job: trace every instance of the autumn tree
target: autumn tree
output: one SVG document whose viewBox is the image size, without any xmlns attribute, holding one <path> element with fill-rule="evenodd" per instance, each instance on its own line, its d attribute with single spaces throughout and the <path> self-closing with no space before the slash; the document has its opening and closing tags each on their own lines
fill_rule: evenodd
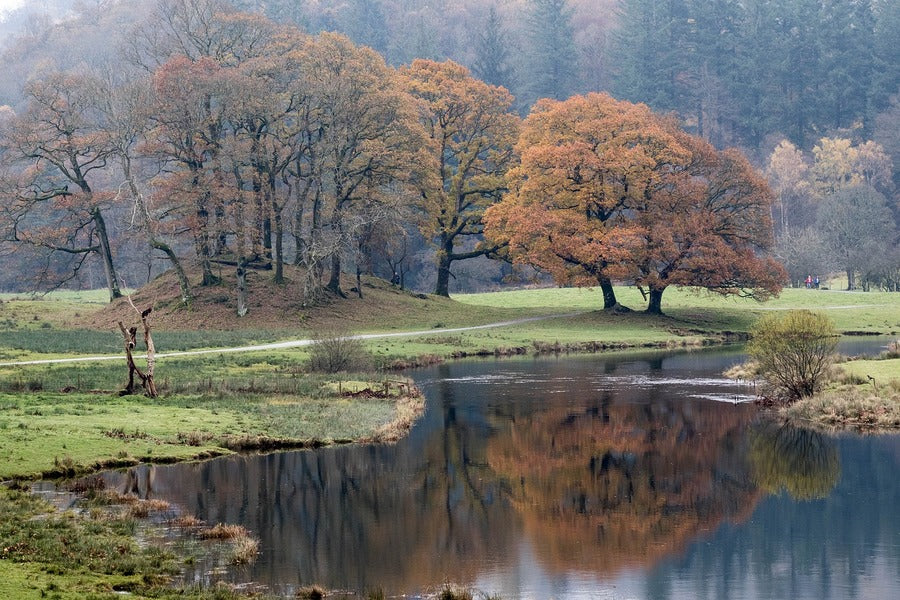
<svg viewBox="0 0 900 600">
<path fill-rule="evenodd" d="M 80 257 L 73 266 L 75 273 L 89 256 L 97 256 L 102 264 L 111 301 L 122 296 L 104 212 L 113 196 L 96 183 L 105 176 L 114 151 L 109 135 L 101 126 L 102 119 L 93 90 L 98 86 L 90 74 L 55 72 L 34 80 L 26 86 L 27 105 L 21 115 L 6 122 L 2 138 L 4 158 L 11 164 L 7 175 L 15 180 L 7 186 L 6 210 L 6 241 L 27 244 L 44 249 L 51 253 Z"/>
<path fill-rule="evenodd" d="M 890 281 L 891 263 L 890 259 L 896 248 L 895 217 L 884 195 L 893 192 L 893 161 L 881 144 L 873 141 L 856 142 L 847 138 L 821 138 L 813 148 L 809 158 L 798 148 L 783 140 L 770 156 L 767 175 L 779 202 L 781 227 L 777 230 L 779 251 L 794 280 L 834 267 L 847 272 L 849 286 L 855 285 L 856 274 L 862 274 L 867 281 L 870 272 L 874 279 Z"/>
<path fill-rule="evenodd" d="M 771 214 L 772 195 L 766 183 L 739 151 L 732 149 L 719 152 L 699 137 L 676 131 L 680 145 L 690 153 L 690 161 L 680 169 L 669 170 L 664 177 L 665 185 L 651 191 L 629 206 L 634 215 L 632 220 L 639 242 L 629 243 L 630 253 L 616 271 L 648 290 L 648 313 L 660 315 L 662 294 L 668 286 L 695 286 L 724 295 L 736 295 L 764 300 L 778 293 L 787 277 L 783 267 L 772 258 L 764 255 L 773 245 Z"/>
<path fill-rule="evenodd" d="M 896 245 L 897 231 L 892 212 L 888 206 L 886 198 L 871 186 L 863 184 L 842 188 L 824 199 L 820 208 L 816 224 L 835 267 L 842 269 L 847 275 L 847 290 L 854 289 L 856 285 L 855 273 L 865 272 L 878 256 Z"/>
<path fill-rule="evenodd" d="M 387 203 L 394 192 L 392 185 L 411 183 L 410 174 L 419 166 L 430 165 L 429 157 L 423 151 L 427 146 L 424 133 L 418 122 L 412 97 L 407 94 L 395 73 L 373 49 L 356 47 L 342 34 L 323 33 L 310 43 L 303 65 L 302 83 L 307 86 L 310 119 L 307 124 L 311 129 L 302 133 L 310 141 L 307 153 L 300 165 L 306 172 L 313 187 L 312 235 L 331 240 L 326 252 L 330 265 L 327 289 L 341 295 L 342 254 L 353 248 L 366 222 L 365 215 L 383 214 L 373 206 Z"/>
<path fill-rule="evenodd" d="M 605 94 L 587 94 L 563 102 L 541 101 L 525 121 L 519 143 L 522 164 L 510 172 L 510 194 L 484 217 L 489 238 L 507 242 L 513 260 L 547 270 L 557 282 L 601 286 L 605 309 L 617 308 L 612 279 L 629 280 L 648 291 L 648 313 L 660 314 L 662 293 L 670 285 L 700 286 L 723 294 L 740 294 L 764 297 L 777 291 L 784 271 L 772 260 L 758 258 L 756 252 L 771 245 L 770 194 L 766 185 L 737 151 L 718 152 L 701 140 L 681 132 L 672 121 L 654 115 L 646 106 L 618 101 Z"/>
<path fill-rule="evenodd" d="M 213 274 L 211 259 L 223 250 L 221 246 L 225 232 L 223 199 L 215 194 L 217 176 L 223 172 L 216 167 L 223 127 L 223 106 L 218 95 L 222 68 L 209 58 L 193 61 L 185 57 L 175 57 L 154 72 L 153 82 L 156 100 L 153 110 L 154 127 L 148 135 L 145 152 L 169 164 L 168 175 L 157 182 L 159 193 L 169 199 L 173 206 L 171 213 L 183 223 L 193 240 L 195 254 L 201 267 L 202 275 L 201 286 L 218 283 L 219 278 Z"/>
<path fill-rule="evenodd" d="M 422 219 L 420 227 L 424 236 L 436 243 L 438 269 L 435 294 L 448 297 L 452 263 L 494 253 L 502 244 L 481 242 L 483 230 L 482 217 L 486 208 L 499 200 L 506 187 L 505 175 L 513 160 L 513 149 L 520 119 L 510 110 L 513 99 L 506 89 L 489 85 L 472 77 L 467 69 L 451 61 L 441 63 L 425 60 L 418 60 L 400 70 L 411 95 L 423 101 L 420 116 L 430 140 L 431 161 L 422 165 L 419 175 Z"/>
<path fill-rule="evenodd" d="M 138 149 L 150 128 L 150 111 L 153 101 L 149 78 L 140 76 L 120 78 L 115 77 L 110 73 L 102 80 L 97 80 L 97 106 L 103 115 L 104 129 L 108 134 L 114 157 L 119 163 L 123 185 L 119 186 L 119 195 L 128 198 L 133 204 L 131 228 L 142 231 L 152 249 L 163 253 L 175 271 L 180 287 L 182 303 L 189 304 L 192 298 L 191 286 L 180 257 L 176 253 L 171 240 L 173 232 L 173 223 L 165 223 L 159 214 L 164 214 L 165 206 L 154 208 L 154 199 L 147 194 L 149 176 L 143 174 Z"/>
<path fill-rule="evenodd" d="M 769 157 L 766 174 L 775 197 L 775 201 L 778 210 L 775 220 L 779 233 L 788 231 L 792 226 L 802 226 L 809 221 L 809 210 L 814 194 L 809 177 L 809 165 L 800 149 L 787 140 L 782 140 Z"/>
<path fill-rule="evenodd" d="M 622 264 L 624 243 L 636 233 L 629 223 L 628 207 L 663 184 L 664 173 L 673 166 L 688 163 L 689 155 L 647 107 L 616 100 L 607 94 L 587 94 L 561 102 L 546 100 L 539 102 L 524 121 L 516 149 L 521 156 L 521 164 L 509 172 L 509 192 L 501 203 L 489 210 L 485 218 L 487 237 L 499 243 L 507 243 L 513 262 L 535 266 L 551 274 L 559 284 L 600 285 L 605 310 L 619 308 L 612 282 L 612 268 Z"/>
</svg>

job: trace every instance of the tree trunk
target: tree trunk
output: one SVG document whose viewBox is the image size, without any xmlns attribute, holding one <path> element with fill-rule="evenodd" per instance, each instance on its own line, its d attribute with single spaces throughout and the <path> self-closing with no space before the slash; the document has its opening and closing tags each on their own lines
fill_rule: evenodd
<svg viewBox="0 0 900 600">
<path fill-rule="evenodd" d="M 604 306 L 604 310 L 612 310 L 616 308 L 618 304 L 612 283 L 609 278 L 604 277 L 599 279 L 599 283 L 603 296 Z"/>
<path fill-rule="evenodd" d="M 651 288 L 649 291 L 649 303 L 646 312 L 647 314 L 662 315 L 661 306 L 661 299 L 665 288 L 659 289 Z"/>
<path fill-rule="evenodd" d="M 164 253 L 175 269 L 181 291 L 182 303 L 186 305 L 190 304 L 192 297 L 189 281 L 178 258 L 171 247 L 166 243 L 160 240 L 155 236 L 150 212 L 138 188 L 131 171 L 131 159 L 127 152 L 123 152 L 122 163 L 124 174 L 137 207 L 143 217 L 145 230 L 151 247 Z"/>
<path fill-rule="evenodd" d="M 156 398 L 158 394 L 154 379 L 155 359 L 155 345 L 151 336 L 151 328 L 149 322 L 149 315 L 152 310 L 152 306 L 141 313 L 141 319 L 144 330 L 144 339 L 147 350 L 147 373 L 143 380 L 145 390 L 151 398 Z"/>
<path fill-rule="evenodd" d="M 283 223 L 280 211 L 276 211 L 274 220 L 275 222 L 274 235 L 275 257 L 275 270 L 274 279 L 275 283 L 280 284 L 284 283 L 283 264 L 284 266 L 283 253 Z"/>
<path fill-rule="evenodd" d="M 209 233 L 209 212 L 201 205 L 199 205 L 196 213 L 199 226 L 195 238 L 196 252 L 201 263 L 202 275 L 201 286 L 211 286 L 219 283 L 219 279 L 213 274 L 210 259 L 211 254 L 210 250 Z"/>
<path fill-rule="evenodd" d="M 148 318 L 153 308 L 149 308 L 140 313 L 144 331 L 144 339 L 147 349 L 147 373 L 143 373 L 134 361 L 133 350 L 136 345 L 136 327 L 126 329 L 121 321 L 117 322 L 123 335 L 127 362 L 129 369 L 128 383 L 119 395 L 130 395 L 134 393 L 134 375 L 137 374 L 147 395 L 152 398 L 158 397 L 158 393 L 154 379 L 155 355 L 155 346 L 151 334 L 151 329 Z"/>
<path fill-rule="evenodd" d="M 357 294 L 359 299 L 363 298 L 362 286 L 361 277 L 361 270 L 358 264 L 356 270 L 356 280 Z"/>
<path fill-rule="evenodd" d="M 332 255 L 331 266 L 331 271 L 329 281 L 327 285 L 327 289 L 342 297 L 346 297 L 340 287 L 340 282 L 341 264 L 339 251 L 335 251 Z"/>
<path fill-rule="evenodd" d="M 166 254 L 174 269 L 179 283 L 182 301 L 183 304 L 190 305 L 192 297 L 189 281 L 179 260 L 169 245 L 159 241 L 150 234 L 150 243 L 152 248 L 159 250 Z"/>
<path fill-rule="evenodd" d="M 434 294 L 449 298 L 449 280 L 451 276 L 451 272 L 450 268 L 452 263 L 451 253 L 453 248 L 448 248 L 446 243 L 440 252 L 439 250 L 438 256 L 439 262 L 437 274 L 437 280 Z"/>
<path fill-rule="evenodd" d="M 854 287 L 854 270 L 852 269 L 847 269 L 847 273 L 848 283 L 847 290 L 849 291 L 853 289 Z"/>
<path fill-rule="evenodd" d="M 244 267 L 244 259 L 242 256 L 236 269 L 237 289 L 237 316 L 242 317 L 248 313 L 246 290 L 246 270 Z"/>
<path fill-rule="evenodd" d="M 122 296 L 112 258 L 108 235 L 103 217 L 99 207 L 94 207 L 91 211 L 91 215 L 95 226 L 100 245 L 100 253 L 111 301 Z"/>
<path fill-rule="evenodd" d="M 127 330 L 120 320 L 118 323 L 120 330 L 123 334 L 124 346 L 128 368 L 129 368 L 128 381 L 125 388 L 120 391 L 120 395 L 130 395 L 134 393 L 134 376 L 135 372 L 140 372 L 134 361 L 132 350 L 136 344 L 136 328 L 132 327 Z"/>
</svg>

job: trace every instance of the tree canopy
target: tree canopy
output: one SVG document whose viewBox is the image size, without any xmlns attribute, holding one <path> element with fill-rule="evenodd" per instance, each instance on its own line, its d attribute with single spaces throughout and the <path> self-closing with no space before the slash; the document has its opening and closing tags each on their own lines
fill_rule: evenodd
<svg viewBox="0 0 900 600">
<path fill-rule="evenodd" d="M 649 291 L 648 313 L 660 313 L 662 292 L 670 285 L 694 285 L 725 294 L 744 294 L 764 298 L 779 291 L 784 273 L 774 260 L 756 254 L 771 246 L 770 193 L 766 184 L 737 151 L 718 152 L 700 139 L 680 131 L 671 120 L 655 115 L 646 106 L 617 100 L 605 94 L 590 94 L 559 102 L 546 100 L 539 103 L 524 122 L 517 148 L 522 164 L 509 172 L 510 194 L 484 216 L 488 238 L 509 244 L 509 254 L 515 261 L 548 270 L 557 282 L 601 286 L 606 310 L 617 307 L 611 279 L 629 280 Z"/>
</svg>

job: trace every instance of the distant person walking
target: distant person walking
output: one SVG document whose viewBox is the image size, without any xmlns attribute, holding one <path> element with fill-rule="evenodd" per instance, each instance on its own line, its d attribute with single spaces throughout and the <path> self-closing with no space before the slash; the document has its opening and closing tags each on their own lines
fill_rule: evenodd
<svg viewBox="0 0 900 600">
<path fill-rule="evenodd" d="M 820 285 L 820 281 L 817 275 L 814 279 L 813 284 L 813 285 L 815 289 L 819 289 Z"/>
<path fill-rule="evenodd" d="M 805 284 L 807 289 L 811 289 L 812 285 L 812 278 L 809 274 L 805 280 Z"/>
</svg>

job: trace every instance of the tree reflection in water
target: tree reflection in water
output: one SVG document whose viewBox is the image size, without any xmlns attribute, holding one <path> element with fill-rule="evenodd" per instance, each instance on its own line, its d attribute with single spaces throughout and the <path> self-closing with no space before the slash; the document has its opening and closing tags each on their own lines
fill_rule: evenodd
<svg viewBox="0 0 900 600">
<path fill-rule="evenodd" d="M 701 532 L 711 531 L 724 519 L 739 520 L 751 512 L 758 496 L 749 478 L 740 440 L 753 416 L 752 406 L 708 407 L 699 403 L 680 400 L 658 400 L 650 404 L 616 403 L 610 394 L 604 394 L 595 405 L 576 409 L 556 405 L 490 439 L 488 456 L 491 466 L 509 482 L 513 501 L 538 556 L 555 570 L 579 569 L 609 576 L 628 566 L 646 567 L 667 554 L 680 551 Z"/>
<path fill-rule="evenodd" d="M 750 436 L 750 459 L 754 483 L 766 492 L 779 494 L 783 489 L 793 498 L 799 500 L 810 500 L 827 497 L 840 478 L 840 463 L 835 442 L 818 431 L 765 421 L 760 423 L 752 429 Z"/>
</svg>

